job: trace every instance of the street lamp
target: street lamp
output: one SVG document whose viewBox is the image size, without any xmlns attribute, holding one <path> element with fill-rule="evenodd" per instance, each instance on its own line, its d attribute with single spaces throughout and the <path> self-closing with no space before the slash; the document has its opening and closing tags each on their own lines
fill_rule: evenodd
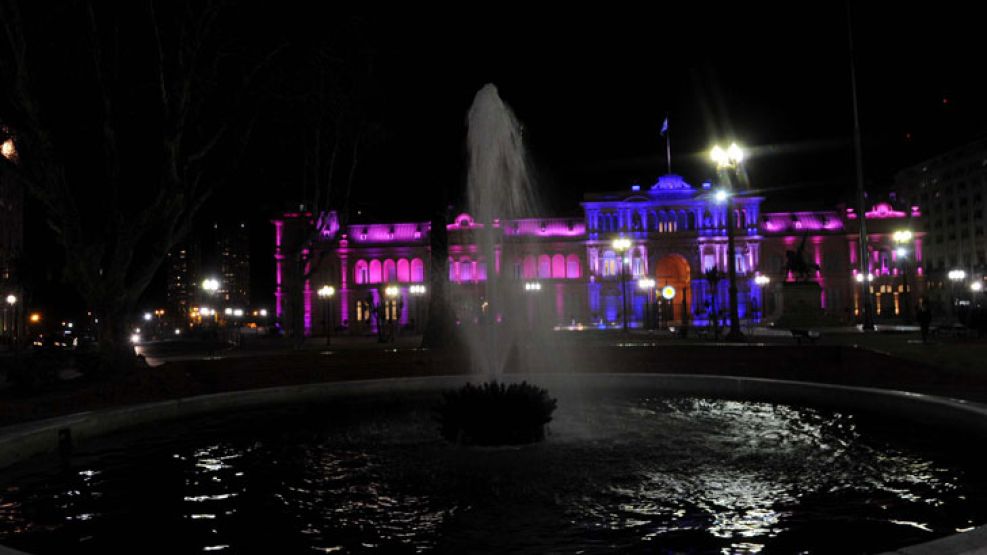
<svg viewBox="0 0 987 555">
<path fill-rule="evenodd" d="M 399 317 L 398 313 L 400 310 L 397 303 L 395 301 L 398 299 L 400 291 L 398 287 L 393 285 L 385 287 L 385 295 L 388 300 L 385 308 L 385 312 L 390 328 L 390 340 L 392 343 L 395 339 L 395 323 Z"/>
<path fill-rule="evenodd" d="M 947 276 L 951 283 L 950 296 L 950 312 L 954 319 L 957 319 L 957 316 L 955 306 L 955 290 L 956 284 L 965 280 L 966 278 L 966 272 L 961 269 L 953 269 L 948 272 Z"/>
<path fill-rule="evenodd" d="M 742 340 L 744 335 L 740 332 L 736 276 L 735 226 L 733 194 L 729 191 L 721 190 L 714 195 L 718 202 L 726 202 L 728 246 L 728 269 L 730 312 L 730 330 L 726 337 L 729 340 Z M 718 146 L 714 146 L 711 152 L 711 158 L 716 165 L 718 171 L 726 173 L 733 171 L 736 176 L 737 168 L 744 158 L 744 154 L 741 148 L 734 142 L 725 150 Z M 727 185 L 731 180 L 727 179 Z"/>
<path fill-rule="evenodd" d="M 620 258 L 620 275 L 622 304 L 623 326 L 623 330 L 626 334 L 628 330 L 627 313 L 626 284 L 626 277 L 624 266 L 625 262 L 624 253 L 630 249 L 632 245 L 630 239 L 619 237 L 613 240 L 612 247 L 618 254 Z"/>
<path fill-rule="evenodd" d="M 765 301 L 765 290 L 767 286 L 770 282 L 770 278 L 767 276 L 762 274 L 758 274 L 754 280 L 756 285 L 760 288 L 761 292 L 760 296 L 761 298 L 761 311 L 761 322 L 763 323 L 765 311 L 766 302 Z"/>
<path fill-rule="evenodd" d="M 653 303 L 652 298 L 652 293 L 656 285 L 655 280 L 650 278 L 640 278 L 638 281 L 638 285 L 641 290 L 645 292 L 646 298 L 645 325 L 646 329 L 654 329 L 654 314 L 652 314 L 652 307 Z"/>
<path fill-rule="evenodd" d="M 331 301 L 335 293 L 335 288 L 329 285 L 325 285 L 317 291 L 318 297 L 324 300 L 325 325 L 326 331 L 326 344 L 327 346 L 331 344 Z"/>
<path fill-rule="evenodd" d="M 910 230 L 900 230 L 894 232 L 892 237 L 897 246 L 896 249 L 896 258 L 901 261 L 900 266 L 902 274 L 902 283 L 904 298 L 904 305 L 903 309 L 904 315 L 904 324 L 911 324 L 911 307 L 910 292 L 908 282 L 908 269 L 906 264 L 908 251 L 905 245 L 911 242 L 913 235 Z"/>
</svg>

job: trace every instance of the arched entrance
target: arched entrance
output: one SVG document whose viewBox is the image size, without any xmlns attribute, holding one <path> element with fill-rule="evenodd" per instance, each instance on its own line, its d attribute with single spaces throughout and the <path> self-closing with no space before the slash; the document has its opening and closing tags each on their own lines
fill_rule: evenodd
<svg viewBox="0 0 987 555">
<path fill-rule="evenodd" d="M 660 297 L 662 289 L 666 286 L 672 286 L 675 290 L 675 296 L 672 301 L 672 320 L 681 324 L 683 315 L 683 295 L 685 299 L 685 306 L 691 307 L 691 294 L 690 281 L 691 273 L 690 266 L 685 258 L 677 254 L 670 254 L 659 259 L 655 265 L 656 292 Z"/>
</svg>

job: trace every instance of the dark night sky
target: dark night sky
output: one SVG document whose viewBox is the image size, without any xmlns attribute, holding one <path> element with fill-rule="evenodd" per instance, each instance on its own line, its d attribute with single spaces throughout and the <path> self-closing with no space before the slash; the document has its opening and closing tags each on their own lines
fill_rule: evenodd
<svg viewBox="0 0 987 555">
<path fill-rule="evenodd" d="M 844 3 L 801 3 L 675 8 L 653 4 L 642 10 L 537 11 L 489 3 L 480 9 L 400 10 L 346 15 L 300 3 L 293 7 L 242 7 L 238 23 L 243 39 L 297 47 L 324 39 L 338 19 L 359 18 L 361 40 L 374 52 L 378 117 L 384 138 L 365 153 L 352 198 L 368 218 L 426 218 L 446 188 L 455 204 L 463 193 L 465 114 L 477 89 L 491 81 L 522 122 L 547 213 L 577 213 L 583 192 L 620 189 L 637 180 L 648 184 L 665 170 L 664 144 L 658 133 L 663 117 L 669 111 L 674 169 L 695 184 L 712 175 L 705 155 L 713 141 L 736 139 L 751 151 L 748 170 L 753 186 L 768 195 L 768 208 L 795 204 L 807 208 L 826 208 L 852 194 L 854 172 L 846 9 Z M 987 131 L 987 88 L 980 80 L 984 48 L 975 9 L 938 3 L 934 8 L 854 7 L 854 21 L 865 170 L 869 189 L 887 189 L 897 169 Z M 263 104 L 252 145 L 238 177 L 201 216 L 204 222 L 228 217 L 250 222 L 257 302 L 266 302 L 272 287 L 270 216 L 297 199 L 300 162 L 289 125 L 270 115 L 279 111 L 271 103 Z M 291 56 L 280 61 L 291 72 Z"/>
</svg>

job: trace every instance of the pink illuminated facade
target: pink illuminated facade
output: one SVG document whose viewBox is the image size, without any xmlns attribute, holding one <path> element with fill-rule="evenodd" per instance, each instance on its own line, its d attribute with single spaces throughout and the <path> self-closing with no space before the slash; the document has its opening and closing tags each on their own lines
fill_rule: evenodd
<svg viewBox="0 0 987 555">
<path fill-rule="evenodd" d="M 713 308 L 726 309 L 728 285 L 724 279 L 713 288 L 703 274 L 714 268 L 724 272 L 727 267 L 726 204 L 716 202 L 709 184 L 694 188 L 678 176 L 665 175 L 648 190 L 586 195 L 581 218 L 534 218 L 492 223 L 498 244 L 493 261 L 484 259 L 474 233 L 484 225 L 463 212 L 447 224 L 449 242 L 448 277 L 452 301 L 461 323 L 475 319 L 483 302 L 484 282 L 493 275 L 512 281 L 538 299 L 538 313 L 560 326 L 609 327 L 622 321 L 621 262 L 624 268 L 629 322 L 639 327 L 663 287 L 671 286 L 675 297 L 662 308 L 665 323 L 708 323 Z M 324 284 L 337 288 L 331 321 L 352 333 L 369 333 L 373 325 L 369 309 L 374 304 L 385 302 L 387 313 L 405 325 L 419 327 L 425 316 L 426 297 L 412 295 L 413 286 L 429 283 L 430 227 L 429 222 L 339 224 L 335 213 L 319 215 L 296 211 L 275 220 L 276 308 L 279 318 L 291 310 L 303 310 L 306 334 L 321 335 L 325 330 L 323 307 L 312 293 Z M 736 256 L 741 317 L 758 320 L 772 316 L 778 284 L 793 278 L 782 274 L 786 250 L 796 250 L 805 237 L 807 258 L 821 267 L 812 278 L 821 285 L 820 305 L 832 314 L 849 317 L 860 303 L 855 294 L 855 215 L 851 209 L 820 211 L 760 213 L 762 197 L 735 198 Z M 881 317 L 903 312 L 904 280 L 912 291 L 922 287 L 920 266 L 924 233 L 915 227 L 917 208 L 905 211 L 880 203 L 866 214 L 871 235 L 873 286 Z M 286 237 L 314 229 L 320 229 L 310 272 L 299 294 L 292 297 L 287 273 L 299 271 L 297 261 L 285 248 Z M 911 229 L 913 236 L 906 258 L 900 258 L 891 234 L 898 229 Z M 620 257 L 611 243 L 617 236 L 631 239 L 631 248 Z M 754 284 L 754 277 L 761 272 L 772 279 L 766 290 Z M 385 285 L 397 287 L 400 301 L 383 297 Z M 656 290 L 638 288 L 640 278 L 654 278 Z"/>
</svg>

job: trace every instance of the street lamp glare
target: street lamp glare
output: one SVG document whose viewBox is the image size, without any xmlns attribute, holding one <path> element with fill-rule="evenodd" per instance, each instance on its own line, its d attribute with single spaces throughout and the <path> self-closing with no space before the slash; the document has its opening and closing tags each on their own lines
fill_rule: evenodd
<svg viewBox="0 0 987 555">
<path fill-rule="evenodd" d="M 898 257 L 902 258 L 906 256 L 908 252 L 906 248 L 902 247 L 898 247 L 896 250 L 896 253 Z"/>
<path fill-rule="evenodd" d="M 219 288 L 219 281 L 214 278 L 208 278 L 203 281 L 201 285 L 203 289 L 211 293 L 216 292 Z"/>
<path fill-rule="evenodd" d="M 948 278 L 953 281 L 963 281 L 966 277 L 966 272 L 961 269 L 955 269 L 948 272 Z"/>
<path fill-rule="evenodd" d="M 731 143 L 731 144 L 727 151 L 727 155 L 730 161 L 734 163 L 738 163 L 742 162 L 744 157 L 744 153 L 742 149 L 735 143 Z"/>
<path fill-rule="evenodd" d="M 727 160 L 727 154 L 719 145 L 715 145 L 712 149 L 710 153 L 711 158 L 713 162 L 720 166 L 725 164 Z"/>
<path fill-rule="evenodd" d="M 970 289 L 974 292 L 979 292 L 983 289 L 983 285 L 981 281 L 976 281 L 972 283 L 971 282 Z"/>
<path fill-rule="evenodd" d="M 7 304 L 12 305 L 16 304 L 17 300 L 16 296 L 12 294 L 8 294 L 5 299 L 7 303 Z"/>
<path fill-rule="evenodd" d="M 728 197 L 728 193 L 723 189 L 719 189 L 714 193 L 714 198 L 717 203 L 722 203 L 726 201 Z"/>
<path fill-rule="evenodd" d="M 614 249 L 619 252 L 622 252 L 627 250 L 631 247 L 631 243 L 630 239 L 619 237 L 613 240 L 612 245 Z"/>
<path fill-rule="evenodd" d="M 317 293 L 320 298 L 329 298 L 335 295 L 335 288 L 329 285 L 325 285 L 319 289 Z"/>
</svg>

